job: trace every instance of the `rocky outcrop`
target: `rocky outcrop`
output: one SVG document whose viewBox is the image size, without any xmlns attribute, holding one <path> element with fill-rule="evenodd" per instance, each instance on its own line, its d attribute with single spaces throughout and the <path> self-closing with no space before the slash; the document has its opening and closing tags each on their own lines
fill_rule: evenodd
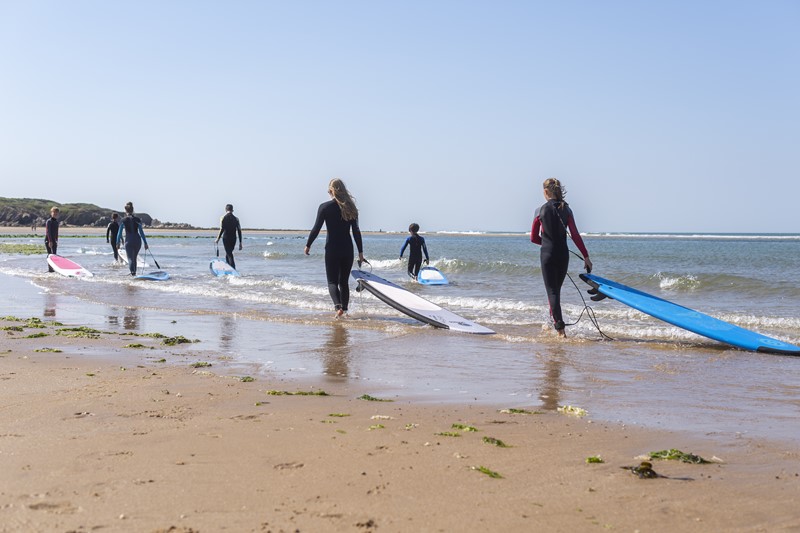
<svg viewBox="0 0 800 533">
<path fill-rule="evenodd" d="M 119 211 L 100 207 L 93 204 L 78 203 L 66 204 L 60 204 L 51 200 L 7 198 L 0 197 L 0 226 L 15 226 L 30 227 L 34 225 L 41 226 L 49 216 L 50 210 L 54 205 L 60 209 L 59 219 L 62 224 L 69 226 L 104 227 L 111 221 L 111 214 L 115 212 L 123 214 Z M 145 226 L 150 226 L 154 223 L 152 217 L 145 213 L 136 213 Z"/>
</svg>

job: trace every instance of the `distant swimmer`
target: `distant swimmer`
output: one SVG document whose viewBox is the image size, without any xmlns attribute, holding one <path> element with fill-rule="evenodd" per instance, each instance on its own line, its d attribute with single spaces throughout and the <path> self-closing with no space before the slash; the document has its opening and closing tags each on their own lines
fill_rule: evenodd
<svg viewBox="0 0 800 533">
<path fill-rule="evenodd" d="M 124 244 L 131 276 L 136 276 L 137 260 L 143 242 L 145 250 L 149 249 L 143 229 L 142 220 L 138 217 L 134 216 L 134 208 L 132 203 L 128 202 L 124 208 L 126 215 L 119 226 L 118 232 L 116 237 L 117 247 L 122 241 L 124 228 L 125 236 Z"/>
<path fill-rule="evenodd" d="M 219 242 L 220 238 L 222 238 L 226 255 L 225 259 L 228 265 L 235 269 L 236 267 L 233 252 L 235 248 L 238 235 L 239 246 L 239 250 L 242 251 L 242 234 L 239 219 L 233 215 L 233 208 L 232 204 L 227 204 L 225 208 L 226 212 L 220 219 L 220 229 L 217 237 L 215 243 Z"/>
<path fill-rule="evenodd" d="M 542 274 L 550 308 L 550 314 L 557 332 L 561 336 L 566 336 L 561 306 L 561 289 L 567 273 L 569 264 L 569 249 L 567 243 L 567 235 L 569 235 L 582 254 L 586 271 L 591 273 L 592 263 L 575 223 L 572 211 L 564 198 L 567 192 L 558 179 L 550 178 L 544 181 L 543 186 L 546 203 L 540 207 L 533 221 L 530 241 L 541 246 L 540 259 Z"/>
<path fill-rule="evenodd" d="M 359 262 L 364 262 L 362 237 L 358 222 L 358 210 L 342 179 L 334 178 L 329 183 L 328 192 L 332 199 L 319 205 L 315 223 L 309 235 L 304 252 L 309 255 L 311 245 L 317 237 L 324 222 L 327 232 L 325 251 L 325 267 L 329 293 L 334 304 L 337 317 L 341 317 L 348 311 L 349 297 L 349 278 L 354 259 L 353 238 L 357 246 Z"/>
<path fill-rule="evenodd" d="M 425 257 L 424 261 L 426 265 L 429 264 L 429 257 L 428 252 L 424 238 L 418 234 L 420 227 L 417 223 L 412 223 L 409 227 L 410 236 L 405 241 L 400 252 L 400 259 L 402 259 L 405 249 L 410 246 L 409 250 L 408 275 L 412 278 L 416 280 L 423 261 L 423 251 Z"/>
<path fill-rule="evenodd" d="M 111 244 L 112 249 L 115 261 L 119 261 L 118 246 L 116 237 L 119 231 L 118 214 L 113 212 L 112 217 L 112 221 L 108 224 L 106 234 L 106 241 Z"/>
<path fill-rule="evenodd" d="M 45 223 L 45 244 L 48 255 L 51 254 L 57 254 L 58 238 L 59 226 L 58 217 L 60 212 L 59 208 L 54 206 L 50 211 L 50 216 Z M 48 268 L 49 272 L 54 272 L 53 268 L 48 264 Z"/>
</svg>

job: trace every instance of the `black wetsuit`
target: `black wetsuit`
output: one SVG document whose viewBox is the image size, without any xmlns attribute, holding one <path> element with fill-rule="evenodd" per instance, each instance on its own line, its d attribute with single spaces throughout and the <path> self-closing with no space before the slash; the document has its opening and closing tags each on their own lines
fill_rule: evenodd
<svg viewBox="0 0 800 533">
<path fill-rule="evenodd" d="M 559 202 L 555 200 L 548 200 L 539 210 L 534 220 L 531 235 L 531 241 L 537 244 L 541 244 L 540 261 L 543 279 L 549 303 L 551 316 L 556 330 L 563 330 L 565 326 L 561 309 L 560 296 L 561 289 L 569 267 L 569 249 L 567 243 L 567 227 L 572 238 L 585 258 L 589 255 L 584 245 L 581 237 L 575 225 L 571 209 L 566 204 L 562 210 L 558 208 Z"/>
<path fill-rule="evenodd" d="M 228 212 L 220 219 L 220 230 L 217 239 L 222 238 L 224 248 L 226 255 L 225 260 L 232 268 L 236 269 L 233 253 L 237 240 L 237 234 L 240 244 L 242 241 L 241 229 L 239 219 L 230 212 Z"/>
<path fill-rule="evenodd" d="M 125 249 L 129 265 L 128 264 L 131 275 L 136 275 L 138 254 L 141 248 L 143 240 L 145 245 L 148 245 L 144 234 L 141 220 L 135 216 L 130 215 L 123 218 L 117 234 L 117 245 L 122 237 L 123 229 L 125 230 Z"/>
<path fill-rule="evenodd" d="M 45 227 L 45 245 L 48 254 L 57 254 L 58 237 L 59 223 L 57 218 L 51 216 L 51 217 L 46 220 Z M 48 262 L 48 268 L 50 272 L 54 271 Z"/>
<path fill-rule="evenodd" d="M 320 205 L 318 211 L 316 220 L 305 246 L 310 247 L 318 235 L 324 222 L 327 230 L 327 235 L 325 249 L 325 258 L 326 274 L 330 296 L 337 310 L 347 311 L 349 302 L 349 278 L 354 259 L 353 238 L 359 253 L 363 253 L 362 237 L 358 223 L 358 219 L 347 221 L 342 218 L 341 209 L 334 199 Z"/>
<path fill-rule="evenodd" d="M 428 261 L 429 259 L 428 253 L 424 238 L 417 234 L 413 234 L 406 239 L 400 251 L 400 256 L 402 259 L 406 247 L 410 245 L 409 252 L 408 273 L 415 280 L 421 267 L 424 251 L 425 260 Z"/>
<path fill-rule="evenodd" d="M 119 228 L 119 223 L 112 219 L 112 222 L 108 224 L 107 229 L 106 236 L 107 242 L 111 244 L 115 261 L 119 260 L 118 248 L 118 244 L 116 238 Z"/>
</svg>

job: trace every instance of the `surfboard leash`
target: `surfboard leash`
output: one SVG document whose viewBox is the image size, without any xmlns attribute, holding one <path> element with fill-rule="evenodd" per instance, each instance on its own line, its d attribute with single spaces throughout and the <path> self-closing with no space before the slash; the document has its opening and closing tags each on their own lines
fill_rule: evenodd
<svg viewBox="0 0 800 533">
<path fill-rule="evenodd" d="M 615 340 L 601 330 L 596 314 L 593 308 L 587 304 L 582 292 L 568 272 L 567 271 L 567 276 L 575 287 L 583 303 L 584 308 L 575 322 L 567 325 L 571 326 L 579 323 L 585 313 L 590 321 L 598 331 L 602 338 L 606 340 Z M 583 257 L 571 249 L 568 250 L 583 261 Z"/>
</svg>

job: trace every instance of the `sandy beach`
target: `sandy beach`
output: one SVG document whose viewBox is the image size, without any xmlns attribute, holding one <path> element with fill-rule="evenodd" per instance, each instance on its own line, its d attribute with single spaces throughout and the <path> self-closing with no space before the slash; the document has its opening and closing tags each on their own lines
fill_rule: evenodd
<svg viewBox="0 0 800 533">
<path fill-rule="evenodd" d="M 748 438 L 724 438 L 640 429 L 553 412 L 507 413 L 502 406 L 418 405 L 401 398 L 383 402 L 378 391 L 354 388 L 353 382 L 325 383 L 324 395 L 276 394 L 324 391 L 320 386 L 230 374 L 222 361 L 191 342 L 169 346 L 160 338 L 76 330 L 77 324 L 58 325 L 8 317 L 0 322 L 1 433 L 0 531 L 595 531 L 797 531 L 800 525 L 797 509 L 800 480 L 797 446 Z M 649 452 L 675 448 L 715 461 L 708 465 L 653 459 L 653 469 L 663 478 L 643 479 L 624 467 L 637 466 Z M 601 456 L 603 463 L 587 464 L 592 456 Z"/>
</svg>

